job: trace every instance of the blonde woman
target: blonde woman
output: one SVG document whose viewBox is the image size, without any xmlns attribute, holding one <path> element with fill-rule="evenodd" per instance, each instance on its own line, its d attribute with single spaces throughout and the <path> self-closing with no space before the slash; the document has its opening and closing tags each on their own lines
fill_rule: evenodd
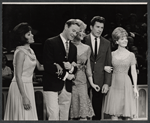
<svg viewBox="0 0 150 123">
<path fill-rule="evenodd" d="M 118 120 L 118 117 L 122 117 L 123 119 L 127 120 L 131 118 L 134 118 L 136 114 L 136 105 L 135 101 L 138 96 L 139 96 L 137 88 L 137 79 L 136 66 L 136 62 L 135 55 L 131 52 L 126 49 L 126 47 L 128 43 L 127 37 L 128 35 L 126 31 L 121 27 L 117 27 L 112 33 L 112 38 L 118 46 L 118 48 L 117 50 L 112 52 L 112 67 L 107 66 L 105 67 L 105 71 L 109 72 L 113 69 L 112 77 L 112 81 L 111 86 L 107 95 L 105 98 L 104 109 L 104 113 L 111 115 L 112 120 Z M 131 66 L 131 73 L 133 81 L 134 87 L 133 89 L 132 84 L 130 77 L 128 75 L 128 71 Z"/>
<path fill-rule="evenodd" d="M 86 24 L 80 20 L 77 21 L 80 23 L 80 30 L 79 32 L 72 42 L 77 48 L 77 63 L 73 63 L 74 66 L 77 67 L 77 71 L 75 77 L 74 84 L 72 90 L 72 98 L 70 112 L 70 118 L 72 119 L 77 118 L 80 120 L 87 120 L 87 118 L 90 118 L 95 115 L 93 109 L 90 98 L 89 98 L 88 94 L 87 85 L 87 80 L 88 82 L 89 81 L 91 86 L 96 90 L 94 91 L 98 91 L 100 90 L 99 86 L 93 83 L 92 73 L 91 71 L 90 60 L 91 50 L 89 46 L 81 42 L 85 36 L 85 32 L 84 32 L 86 28 Z M 88 80 L 86 79 L 88 78 Z"/>
</svg>

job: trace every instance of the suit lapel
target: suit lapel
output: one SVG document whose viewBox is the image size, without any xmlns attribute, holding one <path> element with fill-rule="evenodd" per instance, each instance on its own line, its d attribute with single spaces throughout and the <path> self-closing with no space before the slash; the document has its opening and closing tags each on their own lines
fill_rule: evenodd
<svg viewBox="0 0 150 123">
<path fill-rule="evenodd" d="M 64 45 L 62 40 L 60 36 L 59 37 L 59 45 L 61 49 L 61 51 L 62 51 L 65 56 L 66 54 L 66 53 Z"/>
<path fill-rule="evenodd" d="M 88 37 L 87 37 L 89 42 L 88 43 L 88 44 L 91 48 L 91 59 L 94 60 L 94 54 L 92 45 L 91 41 L 91 37 L 89 33 Z"/>
</svg>

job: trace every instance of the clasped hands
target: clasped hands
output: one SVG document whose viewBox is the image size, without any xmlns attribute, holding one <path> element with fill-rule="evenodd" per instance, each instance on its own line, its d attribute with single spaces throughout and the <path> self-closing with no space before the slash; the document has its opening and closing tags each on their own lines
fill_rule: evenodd
<svg viewBox="0 0 150 123">
<path fill-rule="evenodd" d="M 70 70 L 72 69 L 72 64 L 69 63 L 71 62 L 63 62 L 65 69 Z M 76 79 L 75 78 L 74 74 L 70 74 L 70 72 L 67 77 L 68 80 Z"/>
<path fill-rule="evenodd" d="M 63 62 L 65 69 L 71 70 L 72 66 L 78 66 L 78 63 L 77 65 L 74 61 L 71 65 L 70 62 Z M 57 72 L 55 72 L 59 75 L 57 76 L 62 75 L 63 71 L 62 67 L 58 64 L 54 63 L 54 66 L 55 64 L 57 68 Z M 107 84 L 104 84 L 102 88 L 102 93 L 107 93 L 109 89 L 109 88 Z M 98 93 L 100 91 L 100 87 L 98 85 L 94 84 L 92 86 Z M 70 80 L 74 79 L 76 77 L 72 74 L 68 74 L 68 75 L 67 79 Z M 106 66 L 106 70 L 110 71 L 111 70 L 110 66 Z"/>
<path fill-rule="evenodd" d="M 63 70 L 61 66 L 59 64 L 55 63 L 53 64 L 56 65 L 57 69 L 57 72 L 56 73 L 58 76 L 63 74 Z M 72 66 L 70 63 L 71 62 L 63 62 L 64 66 L 65 69 L 70 70 L 71 70 Z M 70 80 L 74 79 L 76 77 L 72 74 L 68 74 L 67 79 Z"/>
</svg>

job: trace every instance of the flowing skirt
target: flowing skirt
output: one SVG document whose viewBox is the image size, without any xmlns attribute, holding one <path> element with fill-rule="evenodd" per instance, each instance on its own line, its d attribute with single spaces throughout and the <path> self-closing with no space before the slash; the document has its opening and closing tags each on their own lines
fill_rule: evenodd
<svg viewBox="0 0 150 123">
<path fill-rule="evenodd" d="M 112 84 L 110 88 L 108 93 L 105 98 L 104 107 L 103 109 L 104 113 L 111 115 L 127 117 L 131 117 L 131 118 L 135 117 L 136 113 L 136 100 L 134 96 L 132 85 L 131 81 L 128 75 L 126 74 L 122 74 L 118 73 L 116 74 L 114 73 L 112 77 Z"/>
<path fill-rule="evenodd" d="M 34 92 L 33 83 L 31 82 L 25 82 L 23 83 L 24 85 L 25 92 L 30 101 L 31 105 L 31 109 L 29 110 L 25 110 L 23 105 L 22 98 L 22 97 L 19 90 L 18 86 L 16 82 L 11 82 L 11 85 L 10 85 L 8 94 L 6 106 L 5 111 L 4 120 L 38 120 L 37 115 L 36 107 L 35 103 L 35 99 Z"/>
</svg>

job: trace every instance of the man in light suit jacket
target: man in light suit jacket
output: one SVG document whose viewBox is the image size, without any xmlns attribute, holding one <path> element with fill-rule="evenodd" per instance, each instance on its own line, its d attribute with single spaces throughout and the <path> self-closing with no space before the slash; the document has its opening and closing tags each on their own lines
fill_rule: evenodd
<svg viewBox="0 0 150 123">
<path fill-rule="evenodd" d="M 101 36 L 102 33 L 104 28 L 105 18 L 99 16 L 95 16 L 91 21 L 90 27 L 91 31 L 91 33 L 85 37 L 85 38 L 84 42 L 91 47 L 92 51 L 90 59 L 91 63 L 91 67 L 93 75 L 94 83 L 100 86 L 100 90 L 101 91 L 97 92 L 93 89 L 92 90 L 92 103 L 95 114 L 95 116 L 91 119 L 96 120 L 100 120 L 101 118 L 102 103 L 103 97 L 104 94 L 107 93 L 108 90 L 111 82 L 111 73 L 108 73 L 104 71 L 104 66 L 111 66 L 111 47 L 110 42 Z"/>
<path fill-rule="evenodd" d="M 68 120 L 69 111 L 71 99 L 72 84 L 73 84 L 71 80 L 74 78 L 74 75 L 77 69 L 71 65 L 72 62 L 76 62 L 77 60 L 76 55 L 77 57 L 77 48 L 71 42 L 79 31 L 80 28 L 78 22 L 74 19 L 69 19 L 65 24 L 63 32 L 59 35 L 58 36 L 47 39 L 44 45 L 44 55 L 43 53 L 44 59 L 43 58 L 44 65 L 43 63 L 44 67 L 43 83 L 44 97 L 46 105 L 48 120 Z M 58 75 L 58 67 L 62 69 L 62 73 Z"/>
</svg>

